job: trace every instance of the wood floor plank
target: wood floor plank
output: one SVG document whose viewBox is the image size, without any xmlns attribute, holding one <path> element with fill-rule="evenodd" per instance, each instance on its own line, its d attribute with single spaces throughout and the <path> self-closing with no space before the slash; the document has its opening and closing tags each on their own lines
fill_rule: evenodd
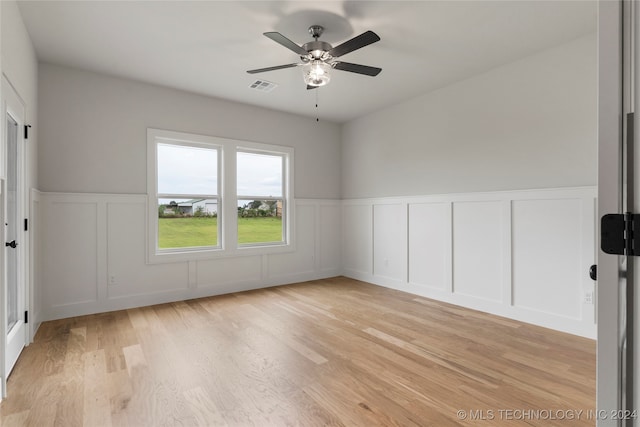
<svg viewBox="0 0 640 427">
<path fill-rule="evenodd" d="M 9 415 L 3 418 L 2 425 L 6 427 L 17 427 L 26 425 L 27 420 L 29 415 L 29 411 L 28 410 Z"/>
<path fill-rule="evenodd" d="M 197 425 L 201 427 L 205 427 L 213 425 L 223 427 L 229 427 L 219 410 L 209 396 L 202 387 L 198 387 L 184 392 L 184 396 L 188 404 L 190 409 L 195 415 L 197 421 Z"/>
<path fill-rule="evenodd" d="M 86 354 L 84 368 L 84 391 L 83 424 L 87 426 L 111 426 L 111 412 L 106 383 L 106 368 L 107 364 L 104 350 L 100 349 Z"/>
<path fill-rule="evenodd" d="M 34 342 L 23 351 L 8 382 L 8 397 L 0 405 L 0 425 L 33 426 L 264 426 L 521 426 L 592 426 L 596 423 L 586 415 L 595 409 L 595 342 L 590 340 L 340 277 L 244 292 L 42 323 Z M 537 410 L 584 411 L 581 418 L 560 422 L 533 418 L 518 420 L 499 419 L 500 410 Z M 459 410 L 475 415 L 475 419 L 460 419 Z"/>
<path fill-rule="evenodd" d="M 38 383 L 38 389 L 33 395 L 22 395 L 23 399 L 24 397 L 38 403 L 30 405 L 29 414 L 25 422 L 26 426 L 37 426 L 42 427 L 55 426 L 56 419 L 56 415 L 58 411 L 58 403 L 68 402 L 63 394 L 64 388 L 59 386 L 64 383 L 64 378 L 61 375 L 57 376 L 44 376 Z"/>
<path fill-rule="evenodd" d="M 107 387 L 109 394 L 109 399 L 111 414 L 112 426 L 126 426 L 133 425 L 129 423 L 128 409 L 133 395 L 132 381 L 127 370 L 121 370 L 107 374 Z"/>
<path fill-rule="evenodd" d="M 142 349 L 140 345 L 136 344 L 137 345 L 127 346 L 122 349 L 124 356 L 127 369 L 129 376 L 133 378 L 134 374 L 133 370 L 143 367 L 147 367 L 147 362 Z"/>
<path fill-rule="evenodd" d="M 69 328 L 69 336 L 67 344 L 67 349 L 64 361 L 63 380 L 60 385 L 62 400 L 58 402 L 54 426 L 79 426 L 83 425 L 84 384 L 85 374 L 85 361 L 86 327 Z"/>
<path fill-rule="evenodd" d="M 322 364 L 327 362 L 327 359 L 302 343 L 294 336 L 293 337 L 289 334 L 285 333 L 286 325 L 273 318 L 269 318 L 267 314 L 262 312 L 251 305 L 244 304 L 240 307 L 246 312 L 246 319 L 257 326 L 264 329 L 273 335 L 275 339 L 280 341 L 284 344 L 316 364 Z M 290 306 L 278 304 L 279 307 L 297 317 L 299 313 L 291 310 Z"/>
</svg>

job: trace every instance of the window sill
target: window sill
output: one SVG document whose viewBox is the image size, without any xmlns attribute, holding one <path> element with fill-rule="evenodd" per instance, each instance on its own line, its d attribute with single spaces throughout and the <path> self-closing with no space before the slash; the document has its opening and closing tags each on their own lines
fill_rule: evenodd
<svg viewBox="0 0 640 427">
<path fill-rule="evenodd" d="M 211 260 L 224 258 L 248 256 L 256 256 L 285 253 L 294 252 L 295 248 L 293 244 L 281 243 L 276 244 L 268 244 L 252 246 L 242 246 L 232 249 L 213 248 L 208 250 L 194 250 L 153 252 L 148 254 L 147 259 L 147 264 L 181 263 L 182 262 Z"/>
</svg>

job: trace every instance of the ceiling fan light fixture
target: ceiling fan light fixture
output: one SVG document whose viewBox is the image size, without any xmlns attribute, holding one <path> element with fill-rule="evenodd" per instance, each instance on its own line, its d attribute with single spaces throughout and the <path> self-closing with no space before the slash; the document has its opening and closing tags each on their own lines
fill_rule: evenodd
<svg viewBox="0 0 640 427">
<path fill-rule="evenodd" d="M 314 25 L 309 28 L 309 32 L 315 40 L 306 43 L 301 46 L 297 44 L 278 32 L 264 32 L 265 36 L 295 53 L 299 56 L 301 62 L 250 70 L 246 73 L 253 74 L 301 66 L 303 70 L 303 79 L 309 89 L 327 85 L 331 78 L 331 69 L 371 76 L 376 76 L 383 70 L 380 68 L 340 61 L 335 60 L 344 55 L 367 46 L 380 40 L 379 36 L 370 30 L 348 40 L 335 47 L 326 42 L 319 40 L 324 28 L 318 25 Z"/>
<path fill-rule="evenodd" d="M 303 77 L 305 82 L 308 86 L 312 86 L 317 87 L 323 86 L 329 83 L 331 77 L 330 72 L 332 68 L 330 64 L 320 60 L 313 60 L 303 66 Z"/>
</svg>

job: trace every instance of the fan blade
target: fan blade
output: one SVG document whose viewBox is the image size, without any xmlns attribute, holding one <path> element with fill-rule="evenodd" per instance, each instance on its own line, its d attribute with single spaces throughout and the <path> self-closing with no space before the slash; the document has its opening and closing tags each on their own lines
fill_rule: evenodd
<svg viewBox="0 0 640 427">
<path fill-rule="evenodd" d="M 270 71 L 282 69 L 295 67 L 299 65 L 301 65 L 297 63 L 292 63 L 294 64 L 289 64 L 283 65 L 264 68 L 251 70 L 248 70 L 247 73 L 252 74 L 253 74 Z"/>
<path fill-rule="evenodd" d="M 380 38 L 377 34 L 372 31 L 366 31 L 366 32 L 347 41 L 335 47 L 328 52 L 331 56 L 335 57 L 339 57 L 343 55 L 371 44 L 380 40 Z"/>
<path fill-rule="evenodd" d="M 308 52 L 300 46 L 295 43 L 281 34 L 277 32 L 265 32 L 264 35 L 269 38 L 287 48 L 299 55 L 304 56 L 308 54 Z"/>
<path fill-rule="evenodd" d="M 307 85 L 307 90 L 316 89 L 320 86 L 317 86 Z"/>
<path fill-rule="evenodd" d="M 333 65 L 335 69 L 371 76 L 376 76 L 383 70 L 380 68 L 356 64 L 346 62 L 337 62 Z"/>
</svg>

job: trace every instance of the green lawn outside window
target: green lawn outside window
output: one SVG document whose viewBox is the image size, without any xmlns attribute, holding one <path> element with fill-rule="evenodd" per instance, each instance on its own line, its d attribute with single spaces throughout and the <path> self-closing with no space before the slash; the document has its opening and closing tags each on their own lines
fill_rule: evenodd
<svg viewBox="0 0 640 427">
<path fill-rule="evenodd" d="M 218 246 L 217 225 L 217 218 L 207 217 L 190 217 L 188 218 L 158 218 L 159 228 L 158 232 L 160 249 L 169 249 L 208 246 Z M 282 242 L 282 218 L 270 217 L 264 218 L 238 218 L 238 240 L 239 244 Z"/>
</svg>

